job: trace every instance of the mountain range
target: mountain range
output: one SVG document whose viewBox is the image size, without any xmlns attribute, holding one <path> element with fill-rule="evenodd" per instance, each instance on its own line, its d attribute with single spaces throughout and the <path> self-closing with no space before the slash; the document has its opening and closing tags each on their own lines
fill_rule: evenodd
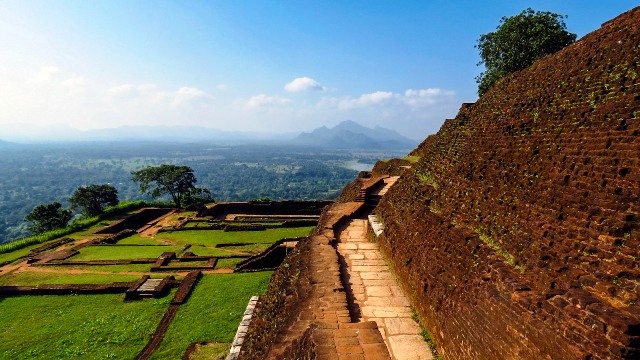
<svg viewBox="0 0 640 360">
<path fill-rule="evenodd" d="M 380 127 L 370 128 L 361 125 L 353 121 L 345 121 L 331 128 L 324 126 L 307 133 L 268 133 L 233 131 L 227 131 L 211 128 L 187 126 L 130 126 L 82 131 L 62 126 L 57 126 L 52 129 L 41 129 L 7 128 L 10 135 L 8 140 L 20 143 L 59 142 L 112 141 L 151 141 L 174 142 L 214 142 L 225 145 L 256 144 L 280 145 L 334 149 L 408 150 L 416 147 L 418 142 L 403 136 L 392 130 Z M 0 139 L 0 147 L 4 143 Z M 4 144 L 9 144 L 5 139 Z"/>
<path fill-rule="evenodd" d="M 393 130 L 381 127 L 369 128 L 352 121 L 346 120 L 332 128 L 324 126 L 316 129 L 308 133 L 304 132 L 299 135 L 289 142 L 293 145 L 337 149 L 360 149 L 393 150 L 412 149 L 419 143 L 402 135 Z"/>
</svg>

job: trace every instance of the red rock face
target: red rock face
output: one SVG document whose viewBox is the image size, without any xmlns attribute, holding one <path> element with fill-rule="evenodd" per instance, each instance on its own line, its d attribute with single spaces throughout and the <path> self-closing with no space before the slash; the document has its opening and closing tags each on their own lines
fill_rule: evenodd
<svg viewBox="0 0 640 360">
<path fill-rule="evenodd" d="M 604 24 L 601 28 L 554 55 L 541 59 L 529 68 L 504 79 L 474 104 L 466 104 L 455 119 L 447 120 L 437 134 L 428 138 L 411 154 L 421 157 L 379 204 L 376 210 L 386 227 L 380 243 L 413 296 L 421 318 L 449 359 L 475 359 L 498 358 L 539 359 L 640 358 L 640 270 L 637 262 L 640 255 L 640 14 L 638 7 Z"/>
</svg>

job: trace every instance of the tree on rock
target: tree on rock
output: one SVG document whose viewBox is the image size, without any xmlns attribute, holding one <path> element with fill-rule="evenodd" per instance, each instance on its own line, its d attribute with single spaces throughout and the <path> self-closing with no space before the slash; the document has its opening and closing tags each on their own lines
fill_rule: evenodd
<svg viewBox="0 0 640 360">
<path fill-rule="evenodd" d="M 195 187 L 196 179 L 191 168 L 187 166 L 181 166 L 164 164 L 156 167 L 149 167 L 136 171 L 132 171 L 132 180 L 140 183 L 140 191 L 143 193 L 149 193 L 152 197 L 156 198 L 168 193 L 177 207 L 182 207 L 184 199 L 188 199 L 193 195 L 200 195 L 205 190 Z"/>
<path fill-rule="evenodd" d="M 91 185 L 83 187 L 79 187 L 72 195 L 69 201 L 72 210 L 79 209 L 83 215 L 90 217 L 99 215 L 103 213 L 106 206 L 112 206 L 117 205 L 119 201 L 116 188 L 108 184 L 101 185 Z"/>
<path fill-rule="evenodd" d="M 26 216 L 24 220 L 32 223 L 28 228 L 31 233 L 38 234 L 55 229 L 66 227 L 72 216 L 72 210 L 63 209 L 61 204 L 58 202 L 48 204 L 44 204 L 36 206 L 33 211 Z"/>
<path fill-rule="evenodd" d="M 491 88 L 495 82 L 506 75 L 529 67 L 532 63 L 546 55 L 552 54 L 572 43 L 576 40 L 576 34 L 566 31 L 566 25 L 563 20 L 567 16 L 549 12 L 535 11 L 529 8 L 517 15 L 510 17 L 503 17 L 496 31 L 481 35 L 475 47 L 479 49 L 481 60 L 479 65 L 484 63 L 486 68 L 476 79 L 478 85 L 478 94 L 481 95 Z"/>
</svg>

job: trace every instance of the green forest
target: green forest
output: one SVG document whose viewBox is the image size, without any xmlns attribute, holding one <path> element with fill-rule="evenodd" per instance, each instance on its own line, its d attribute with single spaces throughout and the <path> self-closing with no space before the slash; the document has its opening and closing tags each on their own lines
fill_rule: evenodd
<svg viewBox="0 0 640 360">
<path fill-rule="evenodd" d="M 109 184 L 117 188 L 120 201 L 135 200 L 151 200 L 148 196 L 142 195 L 137 184 L 131 180 L 131 171 L 162 164 L 177 164 L 191 167 L 196 175 L 198 187 L 208 188 L 216 201 L 244 201 L 266 197 L 274 200 L 297 199 L 304 200 L 336 198 L 345 184 L 353 180 L 359 170 L 368 169 L 379 159 L 403 155 L 395 152 L 322 150 L 305 148 L 264 145 L 242 146 L 219 146 L 203 143 L 120 143 L 97 142 L 93 143 L 7 144 L 0 146 L 0 243 L 28 236 L 27 225 L 22 219 L 38 205 L 57 201 L 68 207 L 68 199 L 78 187 L 94 184 Z"/>
</svg>

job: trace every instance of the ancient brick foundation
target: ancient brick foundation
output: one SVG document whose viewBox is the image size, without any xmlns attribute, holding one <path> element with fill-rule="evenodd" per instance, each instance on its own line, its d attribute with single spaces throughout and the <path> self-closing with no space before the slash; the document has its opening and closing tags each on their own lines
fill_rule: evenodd
<svg viewBox="0 0 640 360">
<path fill-rule="evenodd" d="M 97 230 L 94 234 L 115 234 L 127 230 L 135 230 L 141 228 L 151 221 L 167 214 L 175 210 L 170 208 L 144 208 L 104 228 Z"/>
<path fill-rule="evenodd" d="M 200 217 L 210 216 L 215 217 L 224 214 L 243 214 L 266 215 L 319 215 L 322 211 L 324 207 L 332 203 L 331 201 L 283 201 L 281 202 L 258 202 L 254 203 L 250 202 L 239 202 L 219 203 L 215 204 L 199 214 Z"/>
</svg>

